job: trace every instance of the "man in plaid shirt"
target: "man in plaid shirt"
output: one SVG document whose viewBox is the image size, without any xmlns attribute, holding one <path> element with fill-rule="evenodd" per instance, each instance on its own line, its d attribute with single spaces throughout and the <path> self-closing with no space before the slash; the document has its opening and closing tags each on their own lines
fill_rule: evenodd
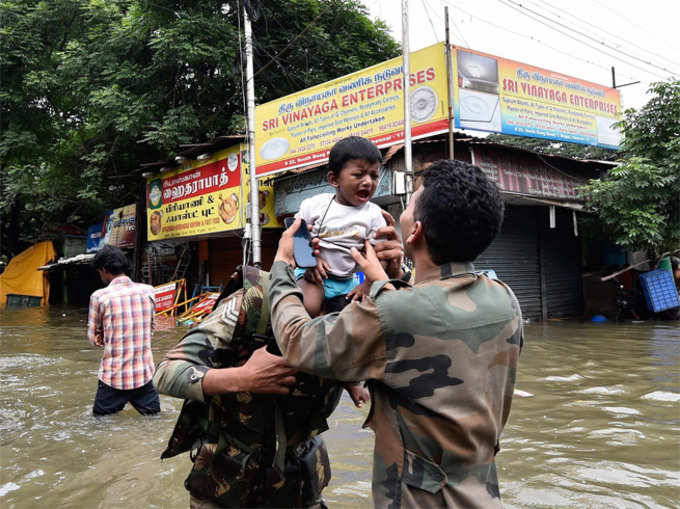
<svg viewBox="0 0 680 509">
<path fill-rule="evenodd" d="M 107 287 L 98 290 L 91 294 L 88 321 L 88 339 L 92 345 L 104 348 L 98 376 L 99 380 L 92 413 L 97 416 L 120 412 L 128 401 L 143 416 L 160 412 L 159 397 L 152 384 L 154 365 L 151 348 L 151 338 L 154 324 L 155 304 L 154 291 L 151 286 L 132 282 L 126 274 L 129 270 L 129 264 L 123 252 L 117 247 L 106 245 L 95 254 L 93 265 Z"/>
</svg>

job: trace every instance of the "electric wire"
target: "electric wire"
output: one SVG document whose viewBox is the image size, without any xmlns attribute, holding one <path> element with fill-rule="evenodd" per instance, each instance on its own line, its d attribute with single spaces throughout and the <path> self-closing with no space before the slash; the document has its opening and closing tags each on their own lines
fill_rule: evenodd
<svg viewBox="0 0 680 509">
<path fill-rule="evenodd" d="M 627 61 L 620 57 L 607 52 L 591 44 L 581 40 L 566 32 L 548 24 L 539 19 L 508 3 L 504 0 L 497 0 L 498 2 L 543 25 L 575 41 L 610 57 L 622 62 L 631 67 L 633 67 L 648 74 L 656 77 L 662 80 L 666 80 L 666 77 L 661 76 L 647 69 L 638 66 Z"/>
<path fill-rule="evenodd" d="M 657 65 L 649 61 L 644 60 L 607 44 L 579 30 L 567 26 L 553 19 L 523 5 L 513 0 L 497 0 L 501 3 L 521 12 L 521 8 L 547 21 L 595 42 L 605 47 L 649 66 L 672 74 L 677 76 L 679 73 Z M 537 21 L 557 31 L 557 29 L 534 18 Z M 565 35 L 584 44 L 584 42 L 577 39 L 570 35 L 562 33 Z M 623 61 L 620 57 L 616 57 L 608 55 Z M 604 53 L 601 49 L 597 50 Z M 651 74 L 651 71 L 645 71 Z M 657 75 L 655 76 L 666 79 Z M 628 61 L 628 65 L 631 65 Z"/>
<path fill-rule="evenodd" d="M 430 13 L 427 5 L 425 0 L 421 0 L 424 9 L 432 29 L 433 33 L 434 36 L 437 42 L 440 42 L 441 40 L 437 35 L 434 24 L 430 15 Z"/>
<path fill-rule="evenodd" d="M 544 0 L 525 0 L 540 6 L 543 4 L 555 10 L 563 13 L 584 25 L 587 25 L 595 29 L 598 33 L 607 34 L 616 41 L 623 41 L 632 47 L 666 61 L 674 65 L 680 66 L 680 63 L 673 61 L 662 55 L 646 49 L 635 43 L 626 39 L 619 35 L 608 31 L 604 28 L 572 14 L 568 11 L 552 4 Z M 562 19 L 566 22 L 571 22 L 557 13 L 551 13 L 555 16 Z"/>
<path fill-rule="evenodd" d="M 597 0 L 590 0 L 611 12 L 616 16 L 630 24 L 630 26 L 638 30 L 642 28 L 639 23 L 635 22 L 624 16 L 615 7 L 613 10 L 611 5 L 605 5 Z M 674 45 L 663 38 L 659 36 L 658 32 L 653 32 L 648 30 L 644 30 L 649 34 L 661 41 L 670 47 Z"/>
<path fill-rule="evenodd" d="M 441 2 L 449 5 L 452 9 L 456 9 L 473 19 L 477 19 L 481 22 L 493 27 L 499 30 L 530 40 L 556 52 L 578 61 L 580 61 L 595 67 L 608 71 L 611 69 L 604 65 L 598 63 L 575 55 L 550 45 L 535 37 L 523 33 L 517 32 L 487 20 L 476 15 L 474 15 L 458 6 L 456 6 L 444 0 L 440 0 Z M 628 75 L 624 77 L 632 80 L 636 79 L 632 76 Z"/>
<path fill-rule="evenodd" d="M 452 19 L 451 24 L 453 28 L 458 34 L 461 39 L 469 49 L 470 45 L 470 44 L 463 34 L 462 30 L 459 26 L 455 21 L 456 20 Z"/>
<path fill-rule="evenodd" d="M 452 15 L 450 22 L 451 20 L 451 25 L 453 29 L 464 43 L 466 47 L 470 48 L 470 44 L 464 36 L 462 30 L 455 21 L 455 17 L 453 16 Z M 440 1 L 440 4 L 443 8 L 443 3 Z M 451 4 L 449 4 L 452 8 L 452 10 L 454 6 Z"/>
<path fill-rule="evenodd" d="M 331 4 L 329 1 L 325 6 L 311 22 L 304 27 L 302 31 L 297 34 L 289 43 L 265 64 L 262 66 L 254 73 L 253 78 L 266 69 L 272 63 L 283 53 L 292 46 L 295 41 L 314 25 L 315 25 L 318 20 L 330 8 Z"/>
<path fill-rule="evenodd" d="M 252 79 L 253 79 L 266 68 L 285 51 L 302 35 L 330 8 L 331 4 L 329 2 L 324 9 L 308 24 L 280 51 L 254 73 Z M 241 43 L 241 31 L 240 16 L 241 12 L 239 6 L 239 10 L 236 14 L 238 19 L 239 45 L 239 50 L 241 54 L 240 58 L 241 62 L 241 74 L 243 74 L 242 66 L 243 67 Z M 217 109 L 216 114 L 222 112 L 224 109 L 239 92 L 240 91 L 235 91 L 229 98 L 225 100 L 223 104 Z M 245 88 L 247 81 L 242 81 L 242 87 L 241 92 L 242 96 L 245 97 Z M 237 7 L 241 3 L 237 0 Z"/>
</svg>

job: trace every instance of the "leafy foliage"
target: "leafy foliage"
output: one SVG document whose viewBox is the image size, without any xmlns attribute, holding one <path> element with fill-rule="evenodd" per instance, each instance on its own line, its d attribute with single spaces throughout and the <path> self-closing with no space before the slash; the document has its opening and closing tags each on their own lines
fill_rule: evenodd
<svg viewBox="0 0 680 509">
<path fill-rule="evenodd" d="M 654 83 L 649 90 L 655 95 L 641 110 L 627 110 L 619 125 L 624 137 L 622 145 L 625 160 L 604 178 L 591 180 L 582 190 L 590 210 L 596 213 L 617 244 L 632 250 L 643 250 L 654 260 L 664 251 L 680 247 L 680 81 Z"/>
<path fill-rule="evenodd" d="M 0 252 L 16 254 L 18 231 L 26 241 L 35 239 L 46 223 L 67 221 L 84 227 L 98 221 L 106 209 L 133 202 L 144 190 L 137 169 L 140 163 L 167 158 L 180 143 L 206 141 L 218 135 L 244 131 L 241 65 L 242 1 L 130 0 L 4 0 L 0 2 L 0 225 L 2 237 Z M 256 102 L 261 103 L 395 57 L 400 48 L 390 37 L 384 24 L 370 21 L 358 0 L 270 0 L 260 3 L 258 20 L 253 23 L 254 54 Z"/>
</svg>

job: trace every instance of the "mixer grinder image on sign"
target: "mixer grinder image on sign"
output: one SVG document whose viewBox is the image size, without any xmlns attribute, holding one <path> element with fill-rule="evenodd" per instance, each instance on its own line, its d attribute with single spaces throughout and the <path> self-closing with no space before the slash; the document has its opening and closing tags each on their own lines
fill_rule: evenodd
<svg viewBox="0 0 680 509">
<path fill-rule="evenodd" d="M 457 58 L 460 117 L 460 127 L 499 132 L 501 131 L 501 118 L 499 100 L 499 81 L 498 64 L 496 59 L 457 49 Z"/>
</svg>

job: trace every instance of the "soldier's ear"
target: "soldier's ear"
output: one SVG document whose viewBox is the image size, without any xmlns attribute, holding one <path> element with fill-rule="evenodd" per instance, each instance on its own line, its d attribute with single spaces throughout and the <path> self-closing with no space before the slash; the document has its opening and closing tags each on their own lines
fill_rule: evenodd
<svg viewBox="0 0 680 509">
<path fill-rule="evenodd" d="M 421 221 L 414 221 L 412 224 L 409 232 L 407 232 L 408 236 L 406 239 L 406 243 L 412 246 L 417 246 L 420 242 L 424 241 L 424 233 L 423 226 Z"/>
</svg>

